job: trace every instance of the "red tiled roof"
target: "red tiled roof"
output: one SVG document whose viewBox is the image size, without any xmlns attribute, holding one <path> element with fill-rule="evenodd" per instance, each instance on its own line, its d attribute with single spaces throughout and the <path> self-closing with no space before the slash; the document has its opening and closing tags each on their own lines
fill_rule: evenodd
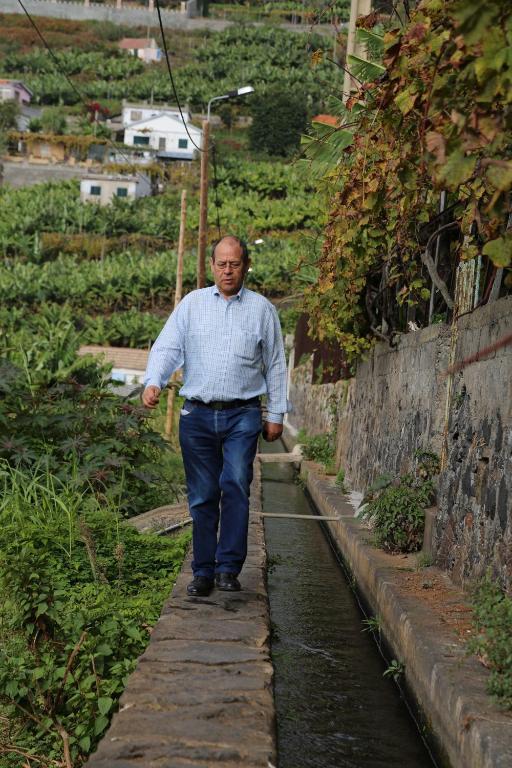
<svg viewBox="0 0 512 768">
<path fill-rule="evenodd" d="M 116 368 L 121 368 L 138 371 L 145 371 L 149 354 L 148 350 L 117 347 L 111 347 L 96 345 L 83 345 L 78 351 L 78 356 L 83 356 L 87 354 L 91 354 L 95 356 L 102 356 L 106 362 L 110 363 Z"/>
<path fill-rule="evenodd" d="M 125 49 L 142 49 L 147 48 L 156 47 L 156 43 L 154 39 L 147 39 L 127 38 L 123 38 L 119 43 L 119 47 Z"/>
<path fill-rule="evenodd" d="M 320 114 L 312 118 L 312 122 L 320 123 L 326 125 L 334 127 L 340 127 L 340 118 L 331 115 L 325 114 Z"/>
<path fill-rule="evenodd" d="M 25 91 L 31 95 L 33 95 L 32 91 L 25 85 L 22 81 L 14 79 L 6 79 L 0 78 L 0 85 L 5 84 L 11 84 L 15 86 L 19 86 L 25 90 Z"/>
</svg>

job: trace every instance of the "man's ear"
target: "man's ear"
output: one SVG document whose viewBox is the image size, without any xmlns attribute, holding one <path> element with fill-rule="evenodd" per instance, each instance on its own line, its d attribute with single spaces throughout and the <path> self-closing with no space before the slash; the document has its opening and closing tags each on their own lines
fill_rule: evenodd
<svg viewBox="0 0 512 768">
<path fill-rule="evenodd" d="M 247 274 L 252 263 L 250 257 L 245 264 L 244 269 L 244 274 Z"/>
</svg>

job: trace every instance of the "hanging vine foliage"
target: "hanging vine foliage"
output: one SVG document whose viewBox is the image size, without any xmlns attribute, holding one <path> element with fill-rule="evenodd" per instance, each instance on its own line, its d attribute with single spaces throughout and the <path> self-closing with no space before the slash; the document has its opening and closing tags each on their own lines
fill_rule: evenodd
<svg viewBox="0 0 512 768">
<path fill-rule="evenodd" d="M 323 251 L 318 263 L 319 283 L 307 291 L 306 304 L 317 337 L 337 340 L 352 360 L 370 347 L 374 339 L 394 330 L 404 330 L 408 319 L 416 317 L 410 308 L 426 306 L 434 276 L 446 306 L 450 308 L 450 278 L 434 272 L 431 251 L 440 228 L 453 236 L 448 255 L 452 265 L 480 254 L 490 268 L 509 267 L 512 260 L 512 231 L 507 229 L 512 181 L 512 7 L 507 0 L 425 0 L 414 11 L 406 27 L 387 31 L 384 37 L 383 72 L 374 82 L 364 83 L 346 104 L 345 124 L 356 123 L 352 142 L 345 142 L 337 164 L 325 177 L 332 202 Z M 437 214 L 440 190 L 447 191 L 450 216 L 440 220 Z M 360 27 L 371 27 L 375 20 L 370 17 L 359 19 Z M 509 285 L 512 274 L 509 270 L 506 279 Z"/>
</svg>

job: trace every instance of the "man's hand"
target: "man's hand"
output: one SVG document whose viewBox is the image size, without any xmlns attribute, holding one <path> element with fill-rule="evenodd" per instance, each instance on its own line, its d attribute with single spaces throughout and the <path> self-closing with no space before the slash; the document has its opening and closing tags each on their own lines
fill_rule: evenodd
<svg viewBox="0 0 512 768">
<path fill-rule="evenodd" d="M 161 390 L 158 386 L 150 385 L 144 389 L 142 397 L 142 401 L 145 406 L 151 409 L 154 409 L 158 403 Z"/>
<path fill-rule="evenodd" d="M 266 421 L 265 420 L 262 433 L 264 438 L 267 442 L 272 442 L 278 439 L 282 434 L 284 425 Z"/>
</svg>

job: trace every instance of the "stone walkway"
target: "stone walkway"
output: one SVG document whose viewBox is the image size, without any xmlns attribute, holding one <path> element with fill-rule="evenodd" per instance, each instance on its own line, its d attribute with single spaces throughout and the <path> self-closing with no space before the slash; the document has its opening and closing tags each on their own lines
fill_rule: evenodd
<svg viewBox="0 0 512 768">
<path fill-rule="evenodd" d="M 214 768 L 267 768 L 275 763 L 275 718 L 272 688 L 273 670 L 270 659 L 269 634 L 270 621 L 266 585 L 266 559 L 261 511 L 260 463 L 256 462 L 252 493 L 248 559 L 241 575 L 243 592 L 231 594 L 214 590 L 208 599 L 187 598 L 186 586 L 191 577 L 189 556 L 153 631 L 151 641 L 129 680 L 120 702 L 120 709 L 96 752 L 87 763 L 88 768 Z"/>
</svg>

